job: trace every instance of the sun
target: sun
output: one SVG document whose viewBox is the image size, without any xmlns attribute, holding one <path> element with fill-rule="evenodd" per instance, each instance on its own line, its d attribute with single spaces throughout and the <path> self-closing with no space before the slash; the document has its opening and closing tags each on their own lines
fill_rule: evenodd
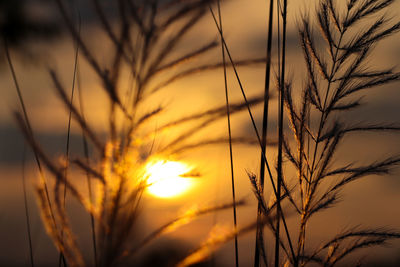
<svg viewBox="0 0 400 267">
<path fill-rule="evenodd" d="M 147 189 L 148 193 L 156 197 L 163 198 L 169 198 L 176 197 L 185 193 L 192 187 L 193 183 L 189 177 L 182 177 L 191 171 L 190 167 L 184 163 L 175 161 L 160 160 L 148 164 L 146 167 L 146 172 L 148 176 L 147 183 L 149 185 Z"/>
</svg>

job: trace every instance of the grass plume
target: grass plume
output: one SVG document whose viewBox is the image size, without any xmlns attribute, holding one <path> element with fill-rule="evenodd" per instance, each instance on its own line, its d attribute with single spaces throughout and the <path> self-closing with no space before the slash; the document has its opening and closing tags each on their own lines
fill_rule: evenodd
<svg viewBox="0 0 400 267">
<path fill-rule="evenodd" d="M 317 215 L 336 206 L 343 199 L 342 192 L 348 185 L 372 175 L 386 175 L 400 164 L 400 155 L 377 158 L 366 164 L 355 161 L 343 162 L 339 155 L 348 137 L 368 133 L 399 132 L 400 125 L 383 122 L 376 123 L 351 121 L 350 113 L 366 105 L 365 95 L 371 90 L 399 81 L 400 73 L 393 67 L 373 67 L 370 60 L 375 48 L 383 40 L 400 31 L 400 23 L 384 14 L 394 4 L 395 0 L 348 0 L 344 5 L 332 0 L 319 0 L 313 17 L 305 14 L 298 22 L 299 45 L 302 50 L 305 74 L 300 85 L 288 75 L 289 55 L 287 51 L 291 2 L 286 0 L 270 1 L 266 51 L 265 55 L 235 60 L 226 39 L 220 0 L 163 1 L 159 0 L 143 1 L 118 0 L 111 3 L 117 14 L 111 18 L 102 1 L 96 0 L 91 1 L 103 35 L 111 45 L 105 62 L 98 60 L 88 42 L 84 40 L 64 0 L 56 0 L 57 7 L 75 46 L 72 94 L 68 93 L 60 72 L 48 68 L 49 76 L 58 98 L 69 115 L 65 156 L 61 162 L 49 156 L 37 140 L 31 126 L 22 94 L 7 46 L 6 55 L 22 111 L 15 113 L 15 119 L 25 138 L 34 153 L 42 182 L 36 189 L 41 216 L 47 232 L 68 266 L 100 266 L 131 265 L 137 262 L 143 250 L 161 237 L 201 216 L 229 209 L 233 210 L 233 228 L 219 228 L 181 260 L 178 266 L 189 266 L 208 258 L 223 244 L 234 241 L 234 262 L 239 267 L 239 236 L 255 230 L 254 266 L 339 266 L 353 253 L 365 248 L 385 244 L 400 237 L 398 231 L 385 228 L 370 228 L 354 227 L 332 235 L 328 240 L 322 240 L 319 247 L 313 249 L 310 240 L 315 241 L 310 222 Z M 145 191 L 149 188 L 147 165 L 157 159 L 174 158 L 202 147 L 229 144 L 229 166 L 223 167 L 230 170 L 232 202 L 193 209 L 161 225 L 140 240 L 138 228 Z M 196 74 L 217 70 L 223 71 L 225 100 L 223 105 L 205 108 L 199 111 L 160 121 L 168 107 L 153 102 L 153 97 L 167 90 L 175 83 Z M 257 207 L 257 218 L 249 224 L 238 225 L 239 212 L 245 201 L 238 200 L 235 185 L 237 160 L 233 161 L 233 146 L 238 144 L 254 145 L 261 151 L 259 175 L 247 170 L 249 188 L 254 194 Z M 98 90 L 106 94 L 108 107 L 106 132 L 101 133 L 87 120 L 79 72 L 80 62 L 84 62 L 100 83 Z M 67 194 L 78 202 L 90 217 L 94 258 L 87 258 L 71 225 L 71 216 L 65 207 Z M 238 70 L 238 66 L 261 66 L 265 64 L 264 91 L 249 98 Z M 210 13 L 218 36 L 192 44 L 183 54 L 178 51 L 190 35 Z M 72 122 L 76 123 L 82 133 L 83 156 L 69 156 L 69 138 Z M 253 138 L 233 132 L 231 121 L 233 117 L 247 112 L 254 134 Z M 227 119 L 227 134 L 207 137 L 201 136 L 201 131 Z M 74 184 L 68 168 L 75 168 L 86 175 L 87 191 Z M 266 135 L 273 125 L 269 111 L 272 100 L 277 102 L 277 117 L 276 136 Z M 228 86 L 229 67 L 240 90 L 241 101 L 232 101 L 232 88 Z M 192 63 L 197 59 L 209 56 L 221 48 L 221 59 L 214 62 Z M 257 128 L 255 106 L 263 104 L 262 131 Z M 55 182 L 53 194 L 49 194 L 44 174 L 45 167 Z M 274 27 L 277 28 L 277 65 L 272 60 Z M 276 147 L 276 164 L 272 167 L 266 146 Z M 158 134 L 164 134 L 169 130 L 176 130 L 176 134 L 158 142 Z M 274 98 L 271 71 L 275 67 L 277 99 Z M 180 175 L 187 180 L 199 176 L 197 170 Z M 79 94 L 79 102 L 73 101 L 75 89 Z M 269 202 L 266 194 L 265 186 L 270 187 Z M 29 213 L 25 213 L 29 230 Z M 289 225 L 288 217 L 294 218 Z"/>
</svg>

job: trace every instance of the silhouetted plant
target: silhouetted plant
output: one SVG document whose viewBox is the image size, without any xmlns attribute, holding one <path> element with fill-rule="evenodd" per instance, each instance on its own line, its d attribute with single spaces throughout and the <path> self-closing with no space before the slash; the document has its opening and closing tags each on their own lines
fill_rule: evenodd
<svg viewBox="0 0 400 267">
<path fill-rule="evenodd" d="M 100 64 L 89 47 L 80 36 L 80 32 L 61 0 L 57 0 L 58 7 L 76 44 L 76 48 L 98 77 L 109 100 L 108 134 L 106 140 L 96 133 L 86 120 L 82 109 L 74 105 L 55 70 L 48 70 L 60 99 L 82 130 L 85 142 L 86 158 L 69 159 L 67 152 L 65 162 L 61 164 L 49 158 L 36 141 L 24 106 L 14 70 L 13 75 L 24 111 L 23 115 L 16 113 L 17 121 L 40 163 L 46 166 L 56 181 L 53 200 L 49 196 L 45 178 L 37 189 L 42 216 L 48 232 L 57 248 L 70 266 L 87 266 L 71 228 L 61 188 L 75 197 L 92 217 L 93 242 L 96 266 L 108 266 L 125 263 L 146 245 L 168 231 L 201 215 L 241 205 L 244 201 L 236 201 L 232 203 L 196 209 L 163 225 L 141 241 L 134 240 L 135 226 L 143 193 L 147 186 L 145 166 L 154 157 L 174 154 L 207 145 L 226 143 L 249 143 L 259 145 L 262 152 L 260 177 L 248 172 L 252 188 L 257 199 L 258 211 L 257 221 L 226 233 L 214 234 L 178 264 L 186 267 L 204 259 L 216 248 L 241 234 L 256 230 L 256 243 L 255 266 L 259 265 L 260 257 L 266 266 L 273 261 L 275 266 L 281 266 L 283 257 L 286 265 L 301 266 L 314 263 L 325 266 L 334 266 L 347 256 L 362 248 L 384 244 L 391 239 L 400 238 L 399 232 L 381 228 L 371 229 L 353 228 L 338 234 L 313 251 L 307 245 L 309 220 L 316 214 L 337 204 L 341 190 L 348 184 L 370 175 L 385 175 L 400 162 L 400 156 L 393 156 L 364 165 L 353 162 L 340 166 L 333 164 L 341 144 L 348 135 L 360 132 L 383 131 L 399 131 L 400 127 L 392 124 L 365 124 L 344 122 L 345 113 L 362 106 L 358 93 L 399 80 L 400 74 L 393 69 L 372 69 L 368 65 L 368 57 L 377 43 L 400 30 L 400 23 L 392 23 L 384 14 L 372 23 L 371 18 L 375 18 L 393 4 L 394 0 L 350 0 L 340 9 L 333 0 L 319 0 L 315 23 L 320 28 L 319 35 L 314 33 L 313 18 L 305 15 L 299 23 L 300 41 L 303 51 L 307 75 L 305 86 L 299 87 L 286 77 L 286 33 L 288 1 L 277 1 L 278 22 L 283 22 L 283 30 L 279 31 L 277 85 L 279 96 L 278 142 L 267 141 L 267 132 L 272 31 L 270 29 L 267 57 L 234 61 L 224 38 L 219 2 L 217 19 L 212 8 L 213 0 L 173 1 L 140 1 L 118 0 L 115 4 L 118 11 L 117 22 L 109 20 L 99 0 L 92 0 L 104 33 L 113 46 L 110 63 L 106 66 Z M 226 105 L 179 118 L 161 125 L 158 130 L 179 126 L 187 122 L 195 122 L 194 126 L 188 127 L 163 146 L 153 151 L 153 132 L 142 131 L 144 125 L 163 112 L 165 107 L 159 107 L 143 114 L 142 109 L 146 99 L 156 92 L 165 88 L 172 83 L 196 73 L 232 66 L 245 102 L 230 103 L 226 82 Z M 173 51 L 193 27 L 206 15 L 209 9 L 213 17 L 222 43 L 222 62 L 191 66 L 173 73 L 171 69 L 218 47 L 217 39 L 205 43 L 185 54 L 169 59 Z M 248 99 L 235 66 L 266 63 L 266 83 L 264 95 Z M 229 116 L 247 109 L 257 136 L 256 140 L 230 135 Z M 85 197 L 68 178 L 69 163 L 88 173 L 88 183 L 96 179 L 98 186 L 95 202 L 89 185 L 89 199 Z M 187 141 L 200 130 L 227 115 L 229 136 L 210 139 L 202 139 L 194 143 Z M 265 153 L 265 145 L 278 143 L 277 171 L 274 178 Z M 273 233 L 275 244 L 274 259 L 268 259 L 262 229 L 265 225 Z M 250 106 L 264 103 L 263 132 L 259 134 Z M 293 207 L 300 222 L 296 229 L 288 229 L 283 202 Z M 264 200 L 264 166 L 271 181 L 273 191 L 270 203 Z M 126 68 L 133 81 L 131 87 L 123 88 L 121 84 Z M 297 170 L 296 180 L 287 179 L 294 176 L 289 170 L 288 163 Z M 284 106 L 291 129 L 285 132 Z M 170 36 L 164 36 L 165 31 L 175 26 Z M 89 156 L 87 143 L 91 144 L 94 152 Z M 366 25 L 362 31 L 356 31 L 359 24 Z M 324 44 L 314 41 L 323 36 Z M 320 43 L 328 52 L 323 56 Z M 238 249 L 234 254 L 238 266 Z M 269 25 L 272 29 L 272 10 Z M 295 100 L 300 99 L 298 106 Z"/>
<path fill-rule="evenodd" d="M 313 27 L 313 19 L 309 16 L 303 16 L 299 26 L 299 34 L 307 70 L 307 78 L 305 84 L 301 90 L 300 105 L 296 105 L 294 101 L 298 86 L 287 80 L 279 78 L 279 85 L 286 109 L 291 128 L 290 133 L 280 133 L 284 139 L 283 148 L 287 160 L 297 171 L 297 180 L 290 180 L 291 173 L 283 174 L 284 193 L 288 194 L 287 200 L 300 217 L 297 246 L 295 257 L 288 253 L 287 244 L 280 242 L 288 261 L 295 266 L 303 266 L 312 262 L 327 266 L 334 266 L 345 257 L 362 248 L 383 244 L 392 239 L 400 237 L 399 232 L 381 228 L 371 229 L 354 228 L 339 234 L 315 251 L 310 251 L 306 244 L 307 229 L 310 219 L 320 211 L 333 207 L 339 200 L 339 194 L 346 185 L 370 175 L 385 175 L 394 167 L 400 163 L 399 155 L 377 160 L 367 165 L 360 165 L 356 162 L 350 162 L 342 166 L 333 163 L 340 145 L 347 136 L 359 132 L 379 131 L 384 132 L 400 130 L 399 126 L 391 124 L 353 123 L 344 120 L 346 113 L 362 105 L 358 93 L 399 80 L 400 74 L 392 69 L 372 69 L 368 64 L 368 58 L 376 44 L 385 38 L 399 31 L 400 23 L 393 23 L 383 14 L 373 23 L 370 17 L 375 18 L 392 4 L 394 0 L 348 0 L 343 9 L 336 8 L 337 2 L 330 0 L 321 0 L 316 11 L 316 23 L 325 42 L 326 55 L 321 52 L 320 43 L 316 42 Z M 356 31 L 361 23 L 363 30 Z M 284 11 L 285 2 L 281 8 L 283 15 Z M 285 73 L 284 67 L 280 75 Z M 275 234 L 279 230 L 272 229 Z M 275 258 L 283 255 L 277 254 Z"/>
<path fill-rule="evenodd" d="M 102 83 L 101 89 L 107 93 L 110 108 L 108 134 L 106 140 L 94 131 L 85 118 L 82 103 L 78 106 L 72 101 L 73 93 L 69 97 L 55 70 L 50 69 L 49 73 L 59 97 L 70 114 L 82 129 L 85 146 L 85 158 L 69 159 L 68 146 L 64 164 L 48 157 L 36 140 L 29 122 L 28 113 L 16 113 L 16 119 L 27 141 L 37 157 L 39 166 L 44 165 L 55 179 L 54 195 L 50 196 L 44 176 L 37 190 L 42 217 L 48 233 L 60 253 L 60 265 L 81 266 L 87 265 L 70 224 L 68 215 L 65 208 L 65 194 L 75 197 L 92 217 L 93 243 L 95 254 L 94 265 L 99 266 L 110 266 L 122 263 L 135 255 L 145 245 L 167 231 L 200 215 L 232 207 L 232 205 L 242 205 L 243 201 L 195 210 L 162 226 L 143 241 L 135 240 L 134 231 L 143 192 L 148 185 L 145 167 L 152 159 L 166 156 L 202 146 L 229 142 L 246 143 L 254 143 L 254 141 L 244 137 L 204 139 L 194 143 L 187 141 L 202 128 L 225 117 L 225 107 L 217 107 L 161 124 L 158 130 L 179 126 L 187 122 L 196 122 L 195 126 L 189 127 L 173 140 L 156 150 L 148 149 L 153 141 L 152 132 L 144 131 L 140 128 L 165 110 L 162 106 L 143 114 L 144 101 L 157 91 L 178 80 L 199 72 L 221 68 L 223 63 L 208 63 L 172 72 L 173 68 L 208 52 L 217 47 L 218 43 L 213 39 L 187 53 L 171 59 L 169 55 L 183 41 L 183 37 L 203 18 L 213 1 L 209 0 L 200 0 L 184 2 L 176 1 L 144 1 L 140 3 L 132 1 L 120 0 L 115 3 L 118 11 L 117 22 L 108 20 L 106 13 L 98 0 L 92 0 L 103 29 L 113 46 L 110 66 L 101 65 L 80 35 L 80 21 L 77 27 L 62 0 L 56 2 L 68 29 L 76 44 L 76 55 L 81 54 Z M 88 175 L 89 199 L 71 182 L 67 171 L 71 163 L 83 171 Z M 241 102 L 230 104 L 231 114 L 238 113 L 249 105 L 256 105 L 263 101 L 263 96 L 255 96 L 246 103 Z M 262 63 L 262 58 L 240 60 L 236 63 L 243 66 Z M 122 87 L 121 80 L 127 78 L 126 69 L 132 80 L 132 86 L 127 89 Z M 96 195 L 92 191 L 91 180 L 97 181 Z M 166 37 L 165 32 L 173 26 L 175 30 Z M 170 73 L 163 81 L 160 77 L 160 73 Z M 74 73 L 76 73 L 79 56 L 75 60 Z M 25 111 L 21 92 L 19 96 Z M 88 154 L 89 145 L 94 151 Z M 153 85 L 156 79 L 160 80 L 159 84 Z M 14 74 L 14 80 L 17 86 L 17 79 Z M 73 89 L 76 82 L 74 74 Z"/>
</svg>

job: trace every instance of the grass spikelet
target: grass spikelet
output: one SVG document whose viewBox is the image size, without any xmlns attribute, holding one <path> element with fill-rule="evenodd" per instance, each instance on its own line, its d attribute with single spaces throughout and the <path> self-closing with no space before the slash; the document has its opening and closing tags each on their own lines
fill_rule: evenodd
<svg viewBox="0 0 400 267">
<path fill-rule="evenodd" d="M 201 247 L 187 257 L 176 266 L 179 267 L 186 267 L 202 261 L 211 256 L 214 250 L 216 250 L 220 245 L 224 243 L 229 239 L 233 238 L 237 234 L 236 231 L 229 231 L 230 227 L 224 226 L 216 225 L 210 233 L 208 238 L 201 246 Z"/>
<path fill-rule="evenodd" d="M 357 34 L 351 31 L 359 21 L 366 22 L 366 18 L 387 8 L 393 1 L 380 0 L 348 1 L 347 9 L 340 12 L 331 0 L 323 0 L 317 8 L 317 22 L 325 41 L 324 45 L 328 50 L 331 57 L 324 59 L 317 52 L 316 43 L 309 17 L 303 18 L 299 31 L 308 75 L 303 91 L 299 113 L 291 96 L 293 92 L 290 88 L 286 93 L 285 103 L 292 128 L 293 137 L 298 153 L 294 153 L 289 140 L 284 142 L 284 149 L 287 159 L 297 169 L 298 183 L 298 190 L 294 193 L 301 201 L 301 205 L 297 206 L 295 202 L 291 202 L 294 209 L 300 207 L 301 221 L 299 227 L 299 234 L 296 256 L 301 266 L 311 262 L 318 262 L 323 263 L 327 266 L 333 266 L 343 258 L 354 251 L 365 247 L 383 244 L 386 240 L 378 238 L 371 240 L 365 232 L 366 239 L 356 240 L 346 248 L 342 248 L 341 240 L 330 243 L 331 248 L 325 258 L 318 253 L 311 254 L 306 252 L 306 228 L 311 217 L 324 209 L 332 208 L 340 199 L 339 193 L 347 184 L 371 174 L 384 174 L 398 164 L 397 156 L 389 157 L 365 166 L 354 167 L 355 162 L 336 169 L 333 163 L 344 139 L 351 133 L 380 131 L 384 132 L 397 131 L 397 125 L 363 125 L 359 124 L 347 125 L 340 120 L 346 111 L 355 109 L 364 104 L 361 97 L 355 98 L 354 94 L 366 89 L 370 89 L 398 80 L 398 74 L 392 69 L 370 70 L 367 65 L 367 60 L 372 50 L 373 46 L 384 38 L 398 31 L 398 23 L 388 26 L 389 22 L 384 15 Z M 329 189 L 322 189 L 320 184 L 336 177 Z M 318 118 L 316 123 L 311 116 Z"/>
</svg>

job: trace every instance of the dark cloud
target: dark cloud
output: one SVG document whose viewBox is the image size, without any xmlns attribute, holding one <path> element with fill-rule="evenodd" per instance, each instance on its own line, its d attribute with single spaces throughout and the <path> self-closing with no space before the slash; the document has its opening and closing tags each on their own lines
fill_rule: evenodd
<svg viewBox="0 0 400 267">
<path fill-rule="evenodd" d="M 15 127 L 8 125 L 0 125 L 0 164 L 19 164 L 22 162 L 24 147 L 24 140 L 21 132 Z M 53 133 L 49 132 L 47 133 L 34 134 L 39 143 L 50 157 L 62 156 L 65 150 L 66 144 L 66 134 Z M 83 148 L 83 143 L 81 135 L 77 134 L 70 134 L 70 151 L 72 156 L 82 155 Z M 34 160 L 33 155 L 29 152 L 28 160 Z M 29 147 L 25 148 L 30 151 Z"/>
<path fill-rule="evenodd" d="M 39 15 L 39 10 L 32 11 L 30 7 L 42 5 L 42 9 L 48 6 L 50 7 L 49 3 L 43 1 L 11 0 L 0 0 L 0 29 L 2 40 L 6 39 L 9 45 L 17 47 L 23 44 L 26 40 L 39 38 L 49 39 L 47 38 L 54 37 L 59 31 L 59 27 L 58 23 L 55 23 L 54 18 L 46 16 Z"/>
</svg>

